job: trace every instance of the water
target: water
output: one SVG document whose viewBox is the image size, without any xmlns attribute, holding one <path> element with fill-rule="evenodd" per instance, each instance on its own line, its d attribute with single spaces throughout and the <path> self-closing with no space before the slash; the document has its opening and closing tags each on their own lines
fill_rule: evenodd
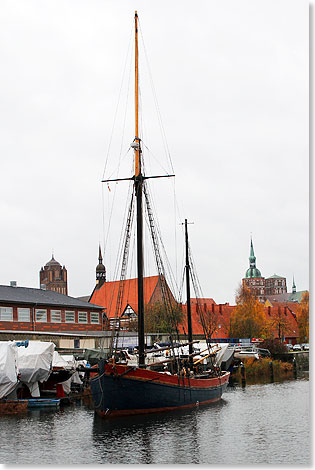
<svg viewBox="0 0 315 470">
<path fill-rule="evenodd" d="M 310 454 L 309 380 L 295 380 L 278 383 L 229 388 L 224 395 L 224 399 L 218 404 L 189 411 L 130 418 L 119 418 L 110 421 L 106 421 L 94 415 L 93 411 L 83 406 L 66 408 L 57 412 L 43 411 L 35 411 L 23 417 L 10 416 L 0 418 L 0 463 L 23 464 L 134 464 L 267 464 L 310 464 Z"/>
</svg>

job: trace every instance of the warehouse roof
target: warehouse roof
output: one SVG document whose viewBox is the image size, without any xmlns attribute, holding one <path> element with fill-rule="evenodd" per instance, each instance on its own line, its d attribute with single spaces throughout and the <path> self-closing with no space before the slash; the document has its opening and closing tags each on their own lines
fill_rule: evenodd
<svg viewBox="0 0 315 470">
<path fill-rule="evenodd" d="M 82 308 L 93 310 L 103 309 L 103 307 L 68 296 L 54 291 L 23 287 L 17 287 L 2 285 L 0 285 L 0 302 L 7 303 L 35 305 L 42 305 L 63 307 Z"/>
</svg>

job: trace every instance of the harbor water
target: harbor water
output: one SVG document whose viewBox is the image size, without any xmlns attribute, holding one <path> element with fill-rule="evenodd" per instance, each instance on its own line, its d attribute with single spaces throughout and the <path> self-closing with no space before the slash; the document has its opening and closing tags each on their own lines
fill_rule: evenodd
<svg viewBox="0 0 315 470">
<path fill-rule="evenodd" d="M 93 411 L 85 406 L 71 406 L 55 411 L 33 411 L 24 416 L 9 416 L 0 418 L 0 464 L 51 464 L 55 465 L 84 464 L 241 464 L 310 464 L 310 429 L 309 382 L 306 378 L 277 383 L 229 387 L 222 400 L 217 404 L 188 411 L 129 418 L 117 418 L 106 421 L 96 416 Z"/>
</svg>

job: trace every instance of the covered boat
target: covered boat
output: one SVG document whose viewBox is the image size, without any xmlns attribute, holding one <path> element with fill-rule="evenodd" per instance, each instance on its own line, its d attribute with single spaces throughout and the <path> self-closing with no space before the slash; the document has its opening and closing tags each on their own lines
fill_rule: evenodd
<svg viewBox="0 0 315 470">
<path fill-rule="evenodd" d="M 16 388 L 18 381 L 17 358 L 17 349 L 15 341 L 4 341 L 0 343 L 0 399 L 10 394 Z"/>
<path fill-rule="evenodd" d="M 52 369 L 52 363 L 55 344 L 50 342 L 27 341 L 8 341 L 0 342 L 0 414 L 19 414 L 33 408 L 57 408 L 61 401 L 57 399 L 46 399 L 40 398 L 40 390 L 39 385 L 45 382 L 50 376 Z"/>
</svg>

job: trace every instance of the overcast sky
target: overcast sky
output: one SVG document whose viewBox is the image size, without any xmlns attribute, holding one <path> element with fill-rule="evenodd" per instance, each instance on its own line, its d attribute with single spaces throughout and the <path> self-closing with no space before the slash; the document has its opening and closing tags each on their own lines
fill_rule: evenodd
<svg viewBox="0 0 315 470">
<path fill-rule="evenodd" d="M 189 227 L 190 242 L 203 294 L 219 303 L 234 302 L 235 292 L 249 265 L 250 238 L 252 234 L 258 267 L 265 278 L 275 274 L 286 276 L 289 292 L 294 278 L 298 290 L 308 289 L 309 252 L 308 117 L 308 2 L 283 0 L 198 1 L 68 0 L 59 1 L 3 0 L 0 5 L 0 89 L 1 215 L 0 284 L 16 280 L 19 286 L 39 287 L 39 269 L 50 259 L 53 250 L 56 259 L 68 269 L 69 296 L 90 295 L 95 284 L 95 268 L 98 262 L 98 243 L 102 245 L 108 280 L 114 279 L 120 224 L 124 214 L 128 183 L 116 185 L 101 183 L 102 178 L 130 176 L 133 152 L 127 150 L 134 137 L 131 55 L 134 10 L 138 10 L 140 21 L 141 115 L 144 156 L 148 174 L 176 174 L 175 179 L 153 181 L 152 190 L 160 225 L 175 275 L 180 281 L 182 269 L 183 237 L 181 223 L 186 218 L 194 224 Z M 167 146 L 157 117 L 154 95 L 157 99 Z M 147 264 L 146 274 L 155 274 Z M 155 96 L 152 92 L 151 74 L 153 79 Z"/>
</svg>

